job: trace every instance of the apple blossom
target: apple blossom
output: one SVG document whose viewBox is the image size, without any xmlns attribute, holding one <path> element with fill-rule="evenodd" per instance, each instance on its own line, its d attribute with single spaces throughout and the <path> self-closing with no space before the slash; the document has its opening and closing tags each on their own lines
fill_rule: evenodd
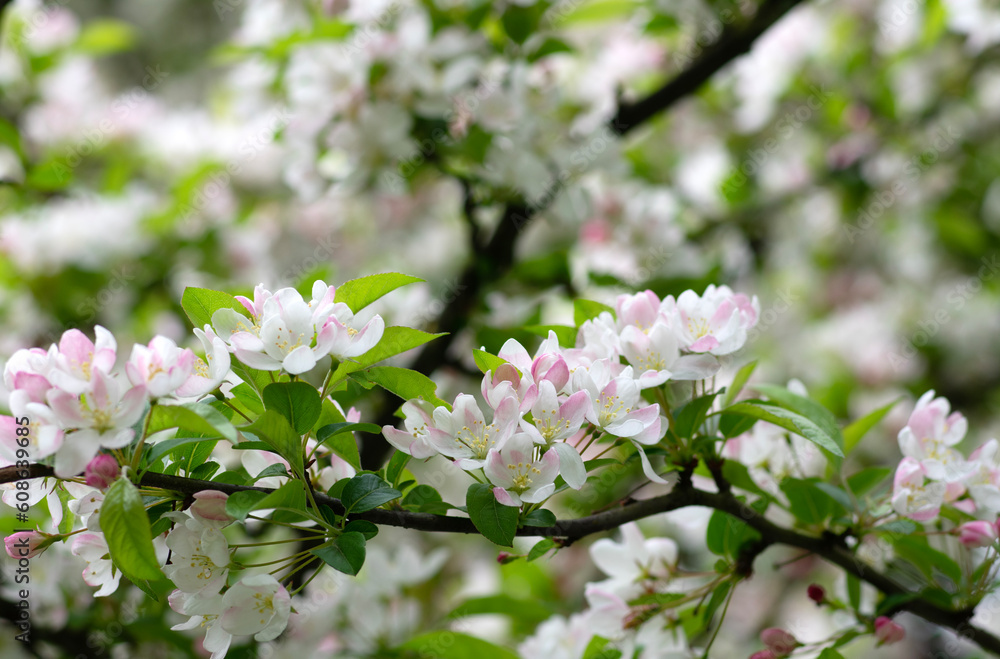
<svg viewBox="0 0 1000 659">
<path fill-rule="evenodd" d="M 144 385 L 138 385 L 123 391 L 121 381 L 99 370 L 94 370 L 92 389 L 79 396 L 53 388 L 47 395 L 48 401 L 59 423 L 65 428 L 76 430 L 67 434 L 62 445 L 56 454 L 55 467 L 56 475 L 65 478 L 78 474 L 100 448 L 122 448 L 132 441 L 135 433 L 132 427 L 142 416 L 146 402 L 146 391 Z"/>
<path fill-rule="evenodd" d="M 389 425 L 383 426 L 383 434 L 386 439 L 393 447 L 418 459 L 428 458 L 438 453 L 434 443 L 430 438 L 435 435 L 440 443 L 448 440 L 447 434 L 433 426 L 432 415 L 435 407 L 430 403 L 421 399 L 412 399 L 403 404 L 402 409 L 404 417 L 403 421 L 406 431 L 399 430 Z"/>
<path fill-rule="evenodd" d="M 225 527 L 235 520 L 226 511 L 227 494 L 214 490 L 204 490 L 191 495 L 194 500 L 188 511 L 202 524 L 219 528 Z"/>
<path fill-rule="evenodd" d="M 769 628 L 764 630 L 760 634 L 760 640 L 773 652 L 776 657 L 785 657 L 792 653 L 800 644 L 794 636 L 785 630 L 778 628 Z"/>
<path fill-rule="evenodd" d="M 40 554 L 55 540 L 59 537 L 46 534 L 34 531 L 19 531 L 5 537 L 4 541 L 6 553 L 13 559 L 26 558 L 30 559 Z"/>
<path fill-rule="evenodd" d="M 874 621 L 875 635 L 879 646 L 893 644 L 903 640 L 905 636 L 905 629 L 901 626 L 885 616 L 880 616 Z"/>
<path fill-rule="evenodd" d="M 928 521 L 934 519 L 938 515 L 946 493 L 946 487 L 944 483 L 938 482 L 926 482 L 927 472 L 921 463 L 911 457 L 906 457 L 900 463 L 895 474 L 892 501 L 893 508 L 899 514 L 917 521 Z"/>
<path fill-rule="evenodd" d="M 907 424 L 898 434 L 899 447 L 903 455 L 920 461 L 926 470 L 929 478 L 936 480 L 957 481 L 968 475 L 971 469 L 962 455 L 952 447 L 959 443 L 966 434 L 967 422 L 960 412 L 950 413 L 950 403 L 943 397 L 934 398 L 935 392 L 931 390 L 922 395 L 910 416 Z"/>
<path fill-rule="evenodd" d="M 51 367 L 44 375 L 53 386 L 65 392 L 77 395 L 91 390 L 96 373 L 110 374 L 116 361 L 117 344 L 113 335 L 99 324 L 95 329 L 95 342 L 91 340 L 79 330 L 71 329 L 63 333 L 58 348 L 52 346 L 49 351 Z"/>
<path fill-rule="evenodd" d="M 164 567 L 164 572 L 180 590 L 191 593 L 212 595 L 219 592 L 225 584 L 230 562 L 229 545 L 219 529 L 214 526 L 204 524 L 198 519 L 179 512 L 167 513 L 177 524 L 167 536 L 166 545 L 171 551 L 171 562 Z"/>
<path fill-rule="evenodd" d="M 99 454 L 92 459 L 87 464 L 84 471 L 86 485 L 104 491 L 121 475 L 121 470 L 117 460 L 114 456 L 107 454 Z"/>
<path fill-rule="evenodd" d="M 222 599 L 222 612 L 219 618 L 220 625 L 227 632 L 235 636 L 253 634 L 255 639 L 260 642 L 269 641 L 280 635 L 287 625 L 291 609 L 290 598 L 284 587 L 270 574 L 256 574 L 243 577 L 226 591 Z"/>
<path fill-rule="evenodd" d="M 222 659 L 226 656 L 234 636 L 223 628 L 219 617 L 223 608 L 223 594 L 216 593 L 208 595 L 188 593 L 177 589 L 168 596 L 169 606 L 178 613 L 190 616 L 188 621 L 175 625 L 170 629 L 178 631 L 192 629 L 205 628 L 205 636 L 203 644 L 204 649 L 212 653 L 210 659 Z"/>
<path fill-rule="evenodd" d="M 996 541 L 998 536 L 996 525 L 983 521 L 971 521 L 961 525 L 956 529 L 961 543 L 968 548 L 986 547 L 991 545 Z"/>
<path fill-rule="evenodd" d="M 730 354 L 740 349 L 747 340 L 747 331 L 756 324 L 759 313 L 759 304 L 756 297 L 751 299 L 741 294 L 735 294 L 726 286 L 709 285 L 701 296 L 689 290 L 682 293 L 675 302 L 672 298 L 665 299 L 660 307 L 678 333 L 682 348 L 697 353 L 707 352 L 717 356 Z"/>
<path fill-rule="evenodd" d="M 180 397 L 199 397 L 209 393 L 219 387 L 231 371 L 231 359 L 229 351 L 224 341 L 216 335 L 211 325 L 206 324 L 203 329 L 194 328 L 194 332 L 202 344 L 205 356 L 204 360 L 196 357 L 193 363 L 193 371 L 187 379 L 173 392 Z"/>
<path fill-rule="evenodd" d="M 538 395 L 538 388 L 529 376 L 522 377 L 521 373 L 511 363 L 506 363 L 497 367 L 496 371 L 488 370 L 484 376 L 481 386 L 481 391 L 485 400 L 494 409 L 506 398 L 513 395 L 519 402 L 519 411 L 523 415 L 534 405 Z"/>
<path fill-rule="evenodd" d="M 339 303 L 330 308 L 330 314 L 320 329 L 317 341 L 324 351 L 340 361 L 359 356 L 371 350 L 382 338 L 386 326 L 380 315 L 375 315 L 363 325 L 357 322 L 355 315 L 346 304 Z"/>
<path fill-rule="evenodd" d="M 644 579 L 668 579 L 679 557 L 679 550 L 676 542 L 669 538 L 645 538 L 637 524 L 630 522 L 620 527 L 621 541 L 617 542 L 607 538 L 600 539 L 591 545 L 590 552 L 592 559 L 599 569 L 610 578 L 605 583 L 607 588 L 614 590 L 625 588 Z"/>
<path fill-rule="evenodd" d="M 502 448 L 504 444 L 516 429 L 520 417 L 518 400 L 512 396 L 505 398 L 497 405 L 491 422 L 487 424 L 480 408 L 473 396 L 466 394 L 458 394 L 455 399 L 452 412 L 443 407 L 437 407 L 433 412 L 434 426 L 443 432 L 428 434 L 428 439 L 440 453 L 457 460 L 460 467 L 467 470 L 480 468 L 484 465 L 490 450 Z"/>
<path fill-rule="evenodd" d="M 89 564 L 83 572 L 83 579 L 88 586 L 99 587 L 93 596 L 98 597 L 111 595 L 117 590 L 122 574 L 113 564 L 109 556 L 108 545 L 102 533 L 83 533 L 75 537 L 71 549 L 73 554 L 82 558 Z"/>
<path fill-rule="evenodd" d="M 159 398 L 172 394 L 189 379 L 194 367 L 195 355 L 191 350 L 179 348 L 173 340 L 162 336 L 155 336 L 147 346 L 136 344 L 125 367 L 125 371 L 132 385 L 145 385 L 148 395 L 152 398 Z"/>
<path fill-rule="evenodd" d="M 499 450 L 494 448 L 489 451 L 484 468 L 486 476 L 494 486 L 493 492 L 500 503 L 510 506 L 518 507 L 523 503 L 539 503 L 551 496 L 555 489 L 554 481 L 559 472 L 559 458 L 555 449 L 550 449 L 537 458 L 533 457 L 535 446 L 530 437 L 523 433 L 515 433 Z"/>
</svg>

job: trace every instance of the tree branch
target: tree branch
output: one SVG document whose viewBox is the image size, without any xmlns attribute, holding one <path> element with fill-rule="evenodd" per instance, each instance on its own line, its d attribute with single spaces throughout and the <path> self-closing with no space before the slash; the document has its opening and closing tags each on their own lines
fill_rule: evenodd
<svg viewBox="0 0 1000 659">
<path fill-rule="evenodd" d="M 808 535 L 778 526 L 731 494 L 702 491 L 685 481 L 677 484 L 672 492 L 653 498 L 634 501 L 620 507 L 581 518 L 559 521 L 548 527 L 524 527 L 517 530 L 519 536 L 557 537 L 572 542 L 586 536 L 615 529 L 627 523 L 662 513 L 693 506 L 706 507 L 726 513 L 754 528 L 762 536 L 740 559 L 740 574 L 749 575 L 754 560 L 768 545 L 779 544 L 799 548 L 821 557 L 861 580 L 868 582 L 887 596 L 906 595 L 889 612 L 907 611 L 937 625 L 955 630 L 959 635 L 1000 657 L 1000 638 L 969 623 L 974 613 L 973 608 L 955 609 L 942 607 L 909 591 L 853 554 L 842 540 Z M 479 534 L 469 518 L 377 508 L 349 516 L 381 525 L 432 532 Z M 273 489 L 212 482 L 148 472 L 140 480 L 140 485 L 189 495 L 204 490 L 214 490 L 231 494 L 238 491 L 255 490 L 267 493 Z M 338 514 L 343 514 L 344 508 L 338 499 L 317 492 L 316 503 L 328 505 Z M 53 476 L 52 467 L 34 464 L 28 468 L 32 478 Z M 20 478 L 16 467 L 0 468 L 0 483 L 12 482 Z"/>
</svg>

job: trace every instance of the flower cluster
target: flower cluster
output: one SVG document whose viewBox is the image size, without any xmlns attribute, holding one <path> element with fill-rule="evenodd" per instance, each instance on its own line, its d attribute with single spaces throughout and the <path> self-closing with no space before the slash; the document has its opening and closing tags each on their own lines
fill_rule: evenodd
<svg viewBox="0 0 1000 659">
<path fill-rule="evenodd" d="M 236 298 L 245 308 L 250 318 L 234 309 L 219 309 L 212 315 L 212 327 L 205 327 L 221 336 L 239 361 L 252 368 L 269 371 L 283 370 L 294 376 L 313 369 L 321 359 L 329 355 L 341 360 L 361 355 L 371 349 L 381 338 L 385 327 L 382 318 L 377 315 L 358 328 L 353 311 L 344 302 L 335 302 L 335 288 L 317 280 L 312 287 L 312 299 L 307 302 L 295 288 L 284 288 L 272 293 L 259 284 L 255 289 L 253 301 L 241 295 Z"/>
<path fill-rule="evenodd" d="M 8 404 L 13 416 L 0 416 L 0 461 L 5 465 L 17 464 L 17 419 L 29 418 L 30 458 L 36 462 L 53 455 L 56 475 L 65 479 L 77 475 L 101 449 L 122 449 L 135 439 L 134 425 L 141 419 L 149 401 L 169 397 L 199 397 L 216 389 L 229 372 L 229 354 L 219 338 L 200 333 L 207 361 L 200 359 L 190 349 L 180 348 L 169 338 L 157 336 L 145 346 L 135 345 L 123 369 L 116 371 L 117 343 L 113 335 L 103 327 L 96 326 L 94 342 L 77 329 L 66 330 L 59 343 L 46 350 L 38 348 L 18 350 L 4 368 L 4 385 L 10 393 Z"/>
<path fill-rule="evenodd" d="M 408 401 L 403 407 L 405 431 L 385 425 L 383 435 L 397 449 L 420 459 L 442 454 L 467 471 L 483 470 L 499 502 L 509 506 L 542 502 L 555 491 L 555 479 L 559 474 L 570 487 L 580 489 L 587 478 L 582 454 L 595 442 L 609 436 L 630 442 L 640 454 L 645 475 L 655 482 L 665 482 L 653 469 L 644 449 L 659 442 L 667 428 L 658 403 L 647 403 L 642 396 L 643 389 L 660 386 L 669 380 L 701 380 L 720 369 L 717 357 L 741 349 L 758 316 L 759 303 L 724 287 L 709 286 L 702 297 L 688 290 L 675 300 L 671 295 L 662 301 L 651 291 L 618 297 L 614 312 L 603 311 L 580 326 L 573 349 L 561 347 L 553 330 L 532 356 L 517 340 L 509 339 L 498 353 L 501 363 L 486 372 L 480 388 L 488 413 L 471 394 L 458 394 L 451 409 L 418 399 Z"/>
<path fill-rule="evenodd" d="M 951 412 L 949 402 L 931 390 L 920 397 L 905 427 L 900 430 L 898 437 L 900 450 L 904 456 L 895 472 L 892 505 L 897 513 L 916 521 L 927 522 L 937 518 L 943 505 L 948 504 L 966 513 L 983 513 L 995 519 L 1000 512 L 1000 443 L 995 439 L 990 440 L 971 453 L 968 458 L 956 447 L 963 439 L 967 431 L 967 421 L 960 412 Z"/>
</svg>

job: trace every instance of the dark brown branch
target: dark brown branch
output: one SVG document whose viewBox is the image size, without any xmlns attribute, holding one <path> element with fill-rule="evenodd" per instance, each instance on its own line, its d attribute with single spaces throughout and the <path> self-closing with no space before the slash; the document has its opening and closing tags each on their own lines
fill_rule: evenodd
<svg viewBox="0 0 1000 659">
<path fill-rule="evenodd" d="M 726 513 L 754 528 L 762 537 L 741 555 L 738 567 L 744 576 L 751 572 L 753 562 L 762 551 L 772 544 L 783 544 L 810 552 L 841 568 L 847 573 L 869 583 L 888 596 L 910 594 L 906 589 L 862 561 L 841 540 L 827 536 L 816 537 L 778 526 L 728 493 L 716 493 L 700 490 L 685 482 L 677 485 L 672 492 L 655 498 L 634 501 L 620 507 L 581 518 L 559 521 L 549 527 L 525 527 L 517 530 L 519 536 L 542 536 L 563 538 L 567 544 L 586 536 L 615 529 L 629 522 L 690 506 L 706 507 Z M 967 639 L 1000 657 L 1000 638 L 970 624 L 974 610 L 945 608 L 919 597 L 898 603 L 891 612 L 908 611 L 940 626 L 951 628 Z M 432 532 L 478 534 L 469 518 L 377 508 L 363 513 L 351 515 L 351 519 L 362 519 L 380 525 Z M 231 493 L 245 490 L 274 491 L 267 488 L 218 483 L 148 472 L 141 479 L 141 485 L 186 494 L 208 489 Z M 328 505 L 338 514 L 345 510 L 339 500 L 317 493 L 317 503 Z M 20 478 L 15 467 L 0 468 L 0 483 L 11 482 Z M 53 476 L 52 468 L 42 465 L 31 465 L 29 470 L 32 477 Z"/>
</svg>

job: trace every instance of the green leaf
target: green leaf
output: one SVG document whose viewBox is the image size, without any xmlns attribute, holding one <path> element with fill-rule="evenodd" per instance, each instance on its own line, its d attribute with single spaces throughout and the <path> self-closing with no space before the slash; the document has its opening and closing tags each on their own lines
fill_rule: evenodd
<svg viewBox="0 0 1000 659">
<path fill-rule="evenodd" d="M 386 478 L 388 482 L 394 486 L 398 485 L 406 467 L 412 457 L 410 455 L 397 450 L 393 454 L 388 463 L 386 469 Z"/>
<path fill-rule="evenodd" d="M 897 558 L 901 558 L 911 563 L 919 569 L 928 579 L 932 584 L 934 580 L 934 568 L 938 570 L 955 584 L 962 584 L 962 571 L 958 564 L 948 555 L 929 546 L 925 537 L 899 535 L 892 539 L 893 547 Z"/>
<path fill-rule="evenodd" d="M 856 496 L 861 497 L 870 491 L 885 480 L 892 472 L 891 468 L 879 467 L 871 467 L 858 472 L 847 478 L 847 486 Z"/>
<path fill-rule="evenodd" d="M 602 303 L 594 301 L 582 299 L 576 299 L 574 302 L 574 321 L 577 327 L 583 325 L 586 321 L 597 317 L 603 312 L 608 311 L 614 318 L 615 314 L 614 309 Z"/>
<path fill-rule="evenodd" d="M 720 511 L 714 511 L 710 518 L 706 534 L 706 541 L 708 549 L 716 555 L 737 558 L 741 547 L 746 543 L 760 538 L 759 533 L 740 519 Z M 768 504 L 766 500 L 761 499 L 752 503 L 751 507 L 759 513 L 765 511 Z"/>
<path fill-rule="evenodd" d="M 360 456 L 356 441 L 352 433 L 356 431 L 378 434 L 382 431 L 377 425 L 369 423 L 342 422 L 327 425 L 320 428 L 317 432 L 318 445 L 328 444 L 335 453 L 350 464 L 357 470 L 361 470 Z"/>
<path fill-rule="evenodd" d="M 341 501 L 345 508 L 345 515 L 367 511 L 402 496 L 400 492 L 374 474 L 366 473 L 354 476 L 345 486 L 341 495 Z"/>
<path fill-rule="evenodd" d="M 81 32 L 74 46 L 75 50 L 92 55 L 104 55 L 128 50 L 136 43 L 136 31 L 132 24 L 120 20 L 110 19 L 100 19 L 89 22 Z"/>
<path fill-rule="evenodd" d="M 235 444 L 238 440 L 237 430 L 223 414 L 207 403 L 196 402 L 177 405 L 167 405 L 157 404 L 152 407 L 148 430 L 149 434 L 171 428 L 176 428 L 204 435 L 208 438 L 222 437 Z"/>
<path fill-rule="evenodd" d="M 523 328 L 526 331 L 547 339 L 550 331 L 555 333 L 560 346 L 570 348 L 574 347 L 578 331 L 575 327 L 560 325 L 530 325 Z"/>
<path fill-rule="evenodd" d="M 780 483 L 780 488 L 788 497 L 792 514 L 801 522 L 809 525 L 821 523 L 833 513 L 833 501 L 830 496 L 816 487 L 813 482 L 792 478 L 786 478 Z"/>
<path fill-rule="evenodd" d="M 834 456 L 844 457 L 843 451 L 836 438 L 832 437 L 811 420 L 794 412 L 778 406 L 755 401 L 742 401 L 723 410 L 723 415 L 738 415 L 766 421 L 800 435 Z"/>
<path fill-rule="evenodd" d="M 495 372 L 501 366 L 508 363 L 507 361 L 481 349 L 474 349 L 473 352 L 474 361 L 482 373 Z M 517 373 L 520 373 L 519 368 Z"/>
<path fill-rule="evenodd" d="M 192 287 L 186 287 L 182 295 L 181 305 L 194 327 L 200 329 L 207 324 L 211 324 L 212 315 L 218 310 L 225 308 L 233 309 L 244 316 L 248 316 L 246 308 L 231 295 L 224 292 Z"/>
<path fill-rule="evenodd" d="M 679 593 L 651 593 L 642 595 L 628 603 L 632 606 L 639 606 L 651 604 L 662 605 L 669 605 L 676 601 L 684 599 L 686 595 Z"/>
<path fill-rule="evenodd" d="M 453 609 L 447 616 L 450 621 L 473 615 L 496 614 L 503 615 L 537 624 L 553 615 L 554 610 L 534 599 L 517 598 L 506 594 L 499 594 L 473 598 L 466 600 Z"/>
<path fill-rule="evenodd" d="M 724 401 L 724 406 L 728 407 L 734 402 L 751 376 L 759 361 L 755 360 L 740 368 L 736 374 L 732 383 L 727 389 Z"/>
<path fill-rule="evenodd" d="M 306 502 L 304 483 L 298 480 L 290 480 L 277 489 L 271 492 L 265 492 L 257 490 L 242 490 L 229 495 L 226 502 L 226 513 L 239 521 L 245 520 L 248 514 L 256 510 L 282 508 L 292 510 L 305 510 Z"/>
<path fill-rule="evenodd" d="M 400 646 L 400 650 L 411 651 L 420 657 L 426 657 L 436 659 L 518 659 L 517 655 L 509 650 L 472 636 L 448 630 L 442 630 L 424 634 L 411 639 Z"/>
<path fill-rule="evenodd" d="M 433 334 L 412 328 L 399 326 L 391 326 L 385 328 L 382 338 L 371 350 L 352 360 L 346 360 L 340 363 L 332 377 L 332 381 L 337 381 L 346 376 L 388 358 L 415 348 L 445 334 L 441 333 Z"/>
<path fill-rule="evenodd" d="M 675 421 L 674 428 L 676 434 L 682 438 L 691 438 L 703 423 L 718 393 L 714 392 L 691 400 L 676 411 L 674 417 Z"/>
<path fill-rule="evenodd" d="M 549 55 L 564 52 L 573 52 L 573 48 L 563 40 L 551 37 L 547 37 L 543 42 L 528 55 L 527 62 L 534 62 Z"/>
<path fill-rule="evenodd" d="M 755 483 L 750 475 L 747 467 L 738 461 L 726 460 L 723 465 L 722 470 L 723 478 L 733 486 L 753 493 L 763 497 L 771 497 L 768 493 L 763 490 Z"/>
<path fill-rule="evenodd" d="M 851 574 L 847 574 L 847 588 L 849 603 L 851 607 L 856 611 L 860 611 L 861 599 L 861 582 L 857 577 Z"/>
<path fill-rule="evenodd" d="M 832 648 L 825 648 L 816 659 L 844 659 L 843 655 L 836 650 Z"/>
<path fill-rule="evenodd" d="M 244 381 L 230 390 L 236 400 L 241 404 L 249 411 L 256 415 L 260 415 L 265 410 L 260 396 L 252 386 Z"/>
<path fill-rule="evenodd" d="M 809 398 L 794 393 L 783 387 L 762 384 L 751 387 L 764 394 L 772 401 L 784 408 L 803 416 L 812 421 L 837 443 L 838 447 L 843 448 L 844 440 L 841 431 L 834 415 L 826 408 L 819 403 Z"/>
<path fill-rule="evenodd" d="M 544 538 L 537 542 L 531 549 L 527 555 L 526 560 L 530 562 L 536 560 L 541 557 L 549 551 L 556 547 L 556 543 L 550 538 Z"/>
<path fill-rule="evenodd" d="M 814 486 L 832 499 L 843 509 L 843 513 L 849 513 L 855 509 L 855 505 L 850 496 L 845 490 L 830 483 L 818 480 L 811 481 Z M 836 510 L 833 514 L 837 514 Z"/>
<path fill-rule="evenodd" d="M 880 407 L 861 418 L 848 425 L 843 431 L 845 454 L 849 454 L 857 445 L 866 433 L 881 421 L 902 398 L 900 397 L 885 405 Z"/>
<path fill-rule="evenodd" d="M 289 462 L 295 472 L 301 474 L 303 470 L 303 460 L 301 438 L 292 428 L 287 419 L 274 409 L 265 411 L 253 424 L 240 428 L 245 432 L 249 432 L 255 435 L 270 446 L 272 450 Z"/>
<path fill-rule="evenodd" d="M 420 484 L 409 490 L 401 501 L 401 505 L 406 509 L 421 512 L 434 512 L 441 509 L 449 504 L 444 504 L 440 493 L 431 486 L 424 484 Z"/>
<path fill-rule="evenodd" d="M 276 411 L 286 418 L 296 434 L 300 436 L 310 431 L 320 416 L 322 406 L 319 393 L 312 385 L 302 382 L 286 382 L 267 385 L 262 392 L 262 398 L 266 409 Z"/>
<path fill-rule="evenodd" d="M 442 406 L 451 411 L 451 406 L 445 401 L 439 398 L 436 392 L 437 384 L 425 375 L 410 369 L 388 366 L 370 367 L 357 373 L 356 377 L 366 379 L 389 391 L 405 401 L 421 398 L 437 406 Z"/>
<path fill-rule="evenodd" d="M 309 551 L 335 569 L 346 574 L 356 576 L 365 562 L 365 536 L 359 532 L 352 531 L 341 534 L 331 545 L 322 546 Z"/>
<path fill-rule="evenodd" d="M 724 602 L 732 587 L 732 582 L 727 580 L 722 582 L 714 589 L 711 597 L 705 609 L 703 617 L 706 626 L 710 625 L 713 619 L 715 613 Z"/>
<path fill-rule="evenodd" d="M 110 554 L 116 566 L 132 581 L 162 579 L 163 575 L 157 560 L 153 545 L 150 524 L 142 499 L 136 487 L 126 478 L 120 478 L 114 482 L 107 492 L 100 510 L 100 526 L 108 545 Z"/>
<path fill-rule="evenodd" d="M 536 6 L 523 6 L 511 5 L 506 8 L 501 17 L 501 22 L 505 32 L 515 43 L 522 44 L 537 28 L 541 13 Z"/>
<path fill-rule="evenodd" d="M 570 11 L 561 11 L 556 14 L 555 26 L 560 27 L 585 23 L 598 23 L 603 24 L 617 20 L 632 14 L 639 6 L 638 0 L 593 0 L 589 2 L 574 3 L 566 8 Z"/>
<path fill-rule="evenodd" d="M 336 287 L 335 302 L 343 302 L 355 313 L 394 290 L 408 284 L 426 281 L 420 278 L 398 273 L 381 273 L 350 280 Z"/>
<path fill-rule="evenodd" d="M 466 497 L 466 506 L 470 517 L 474 525 L 480 533 L 495 544 L 511 548 L 516 532 L 519 514 L 517 508 L 503 505 L 497 501 L 490 485 L 482 483 L 475 483 L 469 486 Z"/>
<path fill-rule="evenodd" d="M 352 520 L 345 525 L 344 530 L 346 532 L 357 532 L 362 534 L 367 541 L 375 537 L 378 533 L 378 526 L 373 523 L 366 520 Z"/>
<path fill-rule="evenodd" d="M 582 659 L 620 659 L 622 656 L 622 652 L 613 647 L 609 647 L 610 641 L 609 639 L 596 635 L 591 638 L 583 653 Z"/>
<path fill-rule="evenodd" d="M 523 521 L 523 526 L 540 527 L 548 527 L 554 525 L 557 521 L 555 514 L 549 510 L 545 509 L 537 509 L 526 515 Z"/>
</svg>

